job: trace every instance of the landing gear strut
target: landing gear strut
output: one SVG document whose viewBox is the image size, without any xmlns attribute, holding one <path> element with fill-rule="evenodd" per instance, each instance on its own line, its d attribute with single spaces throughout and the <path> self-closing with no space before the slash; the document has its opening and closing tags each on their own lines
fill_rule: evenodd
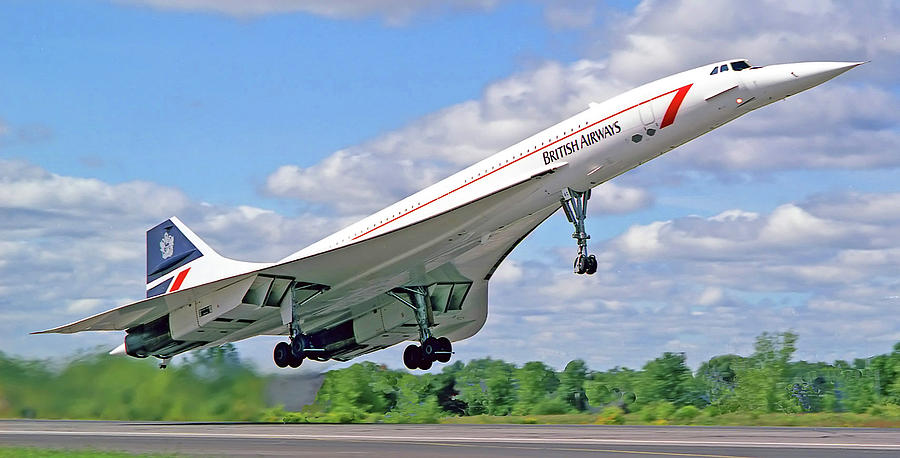
<svg viewBox="0 0 900 458">
<path fill-rule="evenodd" d="M 281 368 L 287 367 L 296 368 L 302 364 L 303 360 L 309 357 L 318 360 L 325 354 L 325 349 L 313 348 L 308 336 L 303 333 L 300 326 L 299 311 L 301 306 L 328 290 L 330 288 L 323 285 L 305 284 L 301 286 L 295 286 L 295 290 L 313 290 L 314 293 L 307 295 L 298 301 L 297 296 L 292 296 L 290 323 L 288 329 L 290 337 L 290 342 L 280 342 L 274 347 L 273 358 L 276 365 Z"/>
<path fill-rule="evenodd" d="M 445 337 L 436 338 L 431 334 L 430 327 L 433 320 L 431 316 L 431 310 L 427 301 L 427 290 L 423 287 L 410 287 L 388 292 L 388 294 L 414 310 L 417 324 L 419 329 L 419 340 L 421 345 L 410 344 L 404 351 L 403 358 L 405 366 L 409 369 L 417 369 L 426 370 L 430 369 L 435 361 L 446 363 L 451 359 L 452 351 L 452 345 L 449 339 Z M 397 293 L 407 293 L 409 301 L 407 301 Z"/>
<path fill-rule="evenodd" d="M 578 254 L 574 262 L 573 268 L 575 273 L 580 274 L 586 274 L 590 275 L 595 273 L 598 267 L 596 257 L 587 253 L 587 241 L 591 237 L 586 233 L 585 222 L 588 201 L 591 195 L 591 189 L 583 192 L 577 191 L 570 188 L 564 188 L 561 192 L 562 196 L 560 200 L 562 207 L 567 218 L 574 226 L 575 231 L 572 236 L 577 240 L 578 246 Z"/>
</svg>

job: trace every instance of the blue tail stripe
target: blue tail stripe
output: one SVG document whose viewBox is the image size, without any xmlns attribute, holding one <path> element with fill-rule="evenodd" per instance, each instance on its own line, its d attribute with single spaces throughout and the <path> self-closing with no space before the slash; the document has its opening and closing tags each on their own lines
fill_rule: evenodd
<svg viewBox="0 0 900 458">
<path fill-rule="evenodd" d="M 171 220 L 167 220 L 146 232 L 147 284 L 174 270 L 204 255 L 196 247 L 179 229 Z"/>
<path fill-rule="evenodd" d="M 158 285 L 148 290 L 147 291 L 147 298 L 153 297 L 165 293 L 168 289 L 168 288 L 172 281 L 172 278 L 170 278 Z"/>
</svg>

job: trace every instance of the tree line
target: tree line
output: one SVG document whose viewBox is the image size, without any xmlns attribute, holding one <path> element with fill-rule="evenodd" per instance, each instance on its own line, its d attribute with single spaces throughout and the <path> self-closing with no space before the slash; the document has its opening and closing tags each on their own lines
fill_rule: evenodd
<svg viewBox="0 0 900 458">
<path fill-rule="evenodd" d="M 160 420 L 265 420 L 346 422 L 374 421 L 395 422 L 434 422 L 443 417 L 488 415 L 492 416 L 591 413 L 608 416 L 611 423 L 620 422 L 626 413 L 646 422 L 664 419 L 688 420 L 700 415 L 713 416 L 735 412 L 765 413 L 866 412 L 875 414 L 900 404 L 900 342 L 889 353 L 855 361 L 816 362 L 792 361 L 798 337 L 790 332 L 758 335 L 751 356 L 720 355 L 702 363 L 695 372 L 687 366 L 685 354 L 667 352 L 636 369 L 617 367 L 604 371 L 590 370 L 582 359 L 571 361 L 560 372 L 537 360 L 520 365 L 489 358 L 449 364 L 439 373 L 414 374 L 367 362 L 328 372 L 314 402 L 295 413 L 267 405 L 266 388 L 278 375 L 264 375 L 239 358 L 232 345 L 195 352 L 181 363 L 161 372 L 151 361 L 94 354 L 66 362 L 19 359 L 0 353 L 0 417 Z"/>
<path fill-rule="evenodd" d="M 796 348 L 797 335 L 790 332 L 763 334 L 757 337 L 752 356 L 722 355 L 703 362 L 695 372 L 686 365 L 686 354 L 667 352 L 636 369 L 617 367 L 604 371 L 591 371 L 580 358 L 570 362 L 560 372 L 541 362 L 528 362 L 521 366 L 495 359 L 479 359 L 447 365 L 440 373 L 416 375 L 370 363 L 362 363 L 328 373 L 314 403 L 299 414 L 287 414 L 286 419 L 297 421 L 434 421 L 442 416 L 504 415 L 546 415 L 585 412 L 604 412 L 639 413 L 642 421 L 670 418 L 688 420 L 702 413 L 711 416 L 734 412 L 771 413 L 836 412 L 877 413 L 880 406 L 900 405 L 900 342 L 891 353 L 852 361 L 819 362 L 791 361 Z"/>
</svg>

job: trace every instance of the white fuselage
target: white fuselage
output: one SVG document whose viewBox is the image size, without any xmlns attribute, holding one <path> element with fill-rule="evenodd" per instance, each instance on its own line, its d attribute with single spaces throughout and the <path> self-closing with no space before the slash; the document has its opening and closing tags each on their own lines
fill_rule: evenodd
<svg viewBox="0 0 900 458">
<path fill-rule="evenodd" d="M 693 69 L 643 85 L 601 103 L 591 103 L 588 109 L 519 142 L 275 263 L 246 263 L 220 257 L 175 218 L 169 219 L 204 256 L 151 280 L 148 261 L 148 298 L 46 332 L 125 329 L 168 315 L 168 326 L 163 334 L 191 345 L 213 346 L 262 334 L 288 334 L 291 326 L 299 326 L 306 334 L 333 332 L 336 345 L 353 341 L 335 352 L 335 357 L 344 360 L 415 338 L 421 333 L 422 319 L 412 317 L 408 308 L 388 293 L 408 287 L 453 287 L 467 285 L 461 296 L 453 300 L 432 291 L 428 320 L 432 333 L 456 341 L 476 334 L 487 318 L 487 284 L 495 269 L 523 238 L 560 207 L 562 195 L 586 191 L 753 110 L 815 86 L 844 72 L 860 63 L 812 62 L 753 67 L 738 58 Z M 324 287 L 308 300 L 271 292 L 285 290 L 291 284 L 296 294 L 304 294 L 304 284 Z M 166 293 L 149 298 L 158 287 Z M 185 350 L 176 348 L 163 357 Z"/>
<path fill-rule="evenodd" d="M 810 64 L 825 65 L 832 74 L 826 80 L 851 67 L 845 63 L 817 63 L 787 64 L 710 74 L 710 68 L 731 62 L 726 61 L 689 70 L 643 85 L 601 103 L 592 103 L 590 108 L 540 132 L 287 257 L 279 262 L 294 260 L 363 240 L 419 222 L 496 192 L 555 166 L 563 164 L 547 185 L 551 193 L 546 195 L 534 195 L 532 200 L 510 202 L 512 215 L 524 215 L 548 206 L 558 205 L 559 197 L 555 192 L 565 187 L 584 190 L 598 185 L 748 112 L 806 89 L 809 81 L 802 79 L 782 81 L 792 68 L 797 72 L 818 74 L 819 69 L 807 69 Z M 641 141 L 633 141 L 633 135 L 641 135 Z M 656 133 L 647 135 L 651 129 Z"/>
</svg>

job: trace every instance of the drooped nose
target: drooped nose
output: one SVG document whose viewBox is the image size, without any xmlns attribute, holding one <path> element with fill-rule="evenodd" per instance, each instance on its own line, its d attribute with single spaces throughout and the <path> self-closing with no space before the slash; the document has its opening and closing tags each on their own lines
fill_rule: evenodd
<svg viewBox="0 0 900 458">
<path fill-rule="evenodd" d="M 801 62 L 784 64 L 772 65 L 750 71 L 743 76 L 753 80 L 754 89 L 768 101 L 775 101 L 801 92 L 823 83 L 865 62 Z"/>
</svg>

